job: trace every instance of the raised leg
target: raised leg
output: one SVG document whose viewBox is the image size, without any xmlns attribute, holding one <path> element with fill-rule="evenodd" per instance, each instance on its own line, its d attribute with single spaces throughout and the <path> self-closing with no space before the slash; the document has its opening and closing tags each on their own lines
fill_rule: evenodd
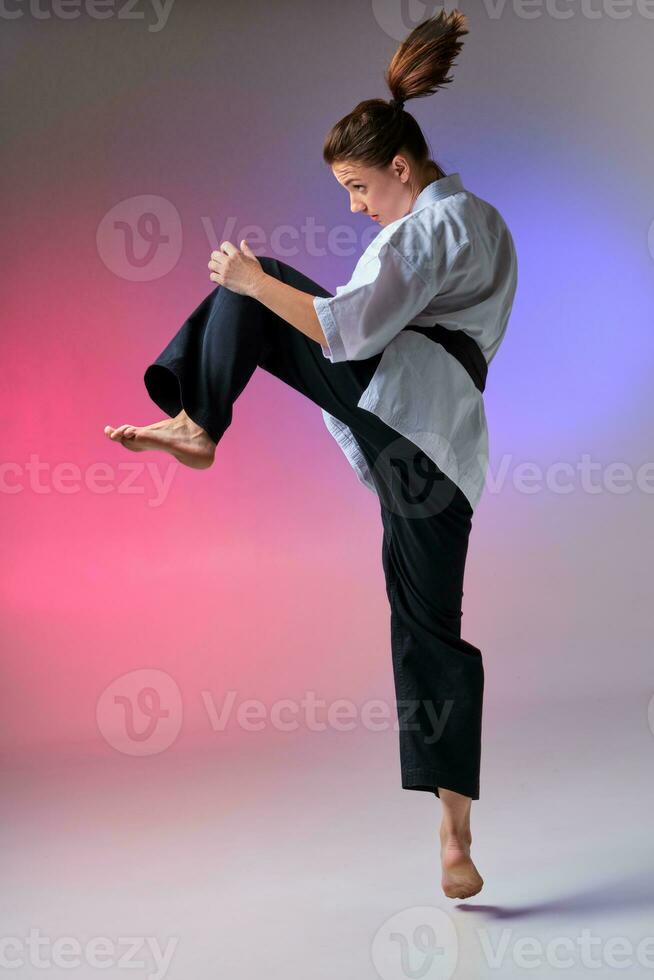
<svg viewBox="0 0 654 980">
<path fill-rule="evenodd" d="M 276 376 L 320 406 L 340 417 L 353 411 L 376 366 L 381 355 L 361 361 L 332 364 L 324 355 L 320 345 L 254 299 L 218 286 L 195 309 L 158 357 L 145 371 L 144 382 L 151 398 L 168 416 L 175 417 L 182 410 L 217 443 L 232 421 L 234 404 L 258 366 Z M 312 295 L 330 296 L 327 290 L 291 266 L 279 260 L 263 256 L 259 260 L 267 273 Z"/>
<path fill-rule="evenodd" d="M 217 444 L 232 421 L 234 404 L 258 366 L 277 377 L 338 418 L 344 421 L 361 415 L 373 418 L 370 413 L 358 409 L 357 404 L 379 361 L 381 354 L 365 360 L 333 364 L 324 356 L 321 346 L 254 299 L 217 285 L 200 303 L 145 372 L 144 382 L 151 398 L 169 418 L 141 427 L 129 425 L 104 427 L 107 435 L 132 450 L 165 449 L 187 465 L 204 468 L 213 462 Z M 328 291 L 296 269 L 280 260 L 264 256 L 259 259 L 267 273 L 311 295 L 330 296 Z"/>
</svg>

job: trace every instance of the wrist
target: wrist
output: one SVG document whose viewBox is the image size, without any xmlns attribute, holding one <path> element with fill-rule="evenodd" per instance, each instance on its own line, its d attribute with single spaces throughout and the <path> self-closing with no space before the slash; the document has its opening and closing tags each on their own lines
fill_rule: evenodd
<svg viewBox="0 0 654 980">
<path fill-rule="evenodd" d="M 262 268 L 260 272 L 255 278 L 253 286 L 250 293 L 251 297 L 255 299 L 260 299 L 262 293 L 265 288 L 269 276 Z"/>
</svg>

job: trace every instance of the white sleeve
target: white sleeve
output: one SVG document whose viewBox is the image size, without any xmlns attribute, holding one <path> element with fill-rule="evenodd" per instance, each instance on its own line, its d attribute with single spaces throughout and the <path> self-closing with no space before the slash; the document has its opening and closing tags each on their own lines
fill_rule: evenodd
<svg viewBox="0 0 654 980">
<path fill-rule="evenodd" d="M 313 304 L 329 346 L 322 345 L 323 354 L 333 362 L 364 359 L 380 352 L 416 316 L 424 309 L 440 288 L 436 273 L 427 281 L 389 240 L 383 244 L 377 256 L 365 264 L 353 281 L 338 289 L 337 295 L 329 297 L 314 297 Z"/>
</svg>

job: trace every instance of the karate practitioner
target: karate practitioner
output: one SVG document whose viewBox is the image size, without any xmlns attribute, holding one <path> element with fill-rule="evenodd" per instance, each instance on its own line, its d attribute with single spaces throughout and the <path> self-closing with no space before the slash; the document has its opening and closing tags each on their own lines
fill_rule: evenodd
<svg viewBox="0 0 654 980">
<path fill-rule="evenodd" d="M 380 231 L 360 257 L 350 281 L 332 294 L 291 266 L 271 256 L 255 256 L 245 240 L 237 247 L 227 240 L 209 257 L 209 279 L 216 284 L 145 372 L 144 382 L 152 399 L 169 418 L 144 426 L 105 426 L 106 436 L 133 451 L 160 449 L 198 470 L 212 465 L 219 441 L 231 422 L 234 403 L 258 366 L 297 390 L 318 407 L 361 483 L 378 496 L 383 529 L 382 560 L 390 611 L 392 661 L 398 713 L 401 787 L 435 793 L 443 805 L 440 835 L 443 891 L 450 898 L 466 898 L 478 893 L 484 883 L 471 858 L 470 802 L 479 797 L 484 672 L 481 651 L 461 637 L 463 580 L 472 514 L 482 494 L 488 461 L 488 438 L 483 398 L 487 369 L 505 334 L 517 284 L 517 264 L 513 238 L 497 209 L 465 187 L 459 173 L 446 175 L 432 158 L 418 122 L 403 108 L 407 99 L 428 95 L 452 80 L 447 75 L 467 33 L 465 16 L 457 11 L 424 20 L 402 42 L 385 73 L 392 100 L 373 99 L 360 103 L 331 129 L 323 147 L 323 158 L 349 197 L 351 210 L 378 222 Z"/>
</svg>

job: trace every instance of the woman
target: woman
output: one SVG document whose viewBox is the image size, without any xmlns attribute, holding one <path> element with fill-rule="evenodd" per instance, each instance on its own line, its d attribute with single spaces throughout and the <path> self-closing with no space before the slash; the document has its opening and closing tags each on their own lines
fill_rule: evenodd
<svg viewBox="0 0 654 980">
<path fill-rule="evenodd" d="M 452 80 L 446 76 L 467 32 L 465 16 L 457 11 L 425 20 L 412 31 L 394 55 L 385 76 L 394 100 L 364 101 L 331 129 L 322 153 L 339 183 L 348 190 L 352 211 L 365 213 L 382 228 L 360 258 L 350 281 L 333 295 L 283 261 L 254 255 L 244 240 L 240 249 L 227 241 L 211 254 L 209 279 L 217 283 L 143 375 L 150 397 L 170 417 L 145 427 L 107 426 L 104 433 L 130 450 L 161 449 L 194 468 L 211 466 L 217 445 L 231 421 L 233 405 L 258 365 L 320 406 L 324 420 L 360 479 L 380 500 L 383 529 L 382 560 L 391 615 L 391 644 L 398 711 L 402 788 L 434 792 L 442 802 L 441 846 L 442 888 L 449 898 L 466 898 L 478 893 L 484 883 L 471 858 L 470 801 L 478 799 L 484 674 L 480 650 L 461 638 L 463 579 L 472 513 L 482 491 L 487 461 L 487 434 L 482 395 L 488 365 L 504 335 L 516 287 L 516 260 L 512 237 L 496 209 L 464 188 L 459 173 L 447 176 L 431 158 L 418 122 L 402 108 L 406 99 L 428 95 Z"/>
</svg>

